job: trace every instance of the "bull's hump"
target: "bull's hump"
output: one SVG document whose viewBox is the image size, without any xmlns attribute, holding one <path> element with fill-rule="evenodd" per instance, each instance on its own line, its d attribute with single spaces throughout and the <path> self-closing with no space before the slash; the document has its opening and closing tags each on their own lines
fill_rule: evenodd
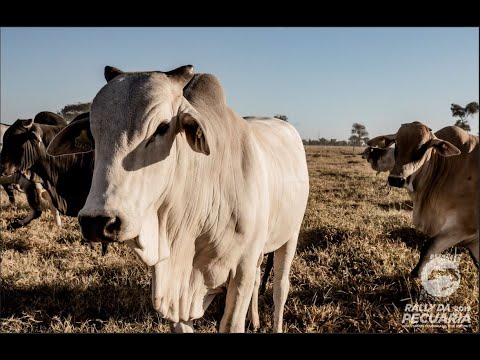
<svg viewBox="0 0 480 360">
<path fill-rule="evenodd" d="M 476 148 L 478 148 L 478 136 L 472 135 L 460 128 L 456 126 L 448 126 L 441 129 L 435 133 L 435 136 L 440 139 L 445 140 L 451 143 L 461 150 L 462 153 L 468 153 L 472 152 Z"/>
<path fill-rule="evenodd" d="M 196 74 L 184 89 L 184 96 L 188 101 L 199 105 L 214 106 L 226 103 L 225 95 L 222 87 L 218 79 L 214 75 L 208 74 Z"/>
</svg>

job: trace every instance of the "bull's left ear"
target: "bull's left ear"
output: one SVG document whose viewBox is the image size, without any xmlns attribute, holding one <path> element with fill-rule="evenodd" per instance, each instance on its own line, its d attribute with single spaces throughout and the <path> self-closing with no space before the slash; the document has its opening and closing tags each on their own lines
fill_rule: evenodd
<svg viewBox="0 0 480 360">
<path fill-rule="evenodd" d="M 200 121 L 190 113 L 186 112 L 187 113 L 181 113 L 179 116 L 180 131 L 184 130 L 186 137 L 187 141 L 190 146 L 194 151 L 208 155 L 210 154 L 210 150 L 209 145 L 207 139 L 207 135 L 205 131 L 205 126 L 203 126 L 201 121 Z"/>
<path fill-rule="evenodd" d="M 72 154 L 87 153 L 94 150 L 94 140 L 90 130 L 89 118 L 85 118 L 72 123 L 59 132 L 46 149 L 47 154 L 51 156 L 72 155 Z"/>
<path fill-rule="evenodd" d="M 449 142 L 447 141 L 436 138 L 435 138 L 431 140 L 431 146 L 435 148 L 436 149 L 438 154 L 445 157 L 453 156 L 462 154 L 461 153 L 461 151 L 455 146 Z"/>
<path fill-rule="evenodd" d="M 387 148 L 389 147 L 395 142 L 396 138 L 396 134 L 391 134 L 389 135 L 384 135 L 376 137 L 368 141 L 367 144 L 369 146 L 375 146 L 381 148 Z"/>
</svg>

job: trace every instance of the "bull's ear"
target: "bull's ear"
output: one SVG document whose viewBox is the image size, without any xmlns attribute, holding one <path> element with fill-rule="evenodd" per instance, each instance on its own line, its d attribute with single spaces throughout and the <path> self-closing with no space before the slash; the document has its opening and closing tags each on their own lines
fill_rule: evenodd
<svg viewBox="0 0 480 360">
<path fill-rule="evenodd" d="M 69 155 L 90 152 L 94 150 L 94 140 L 90 130 L 89 118 L 85 118 L 70 124 L 60 131 L 51 142 L 47 148 L 46 151 L 48 155 L 53 156 Z"/>
<path fill-rule="evenodd" d="M 32 119 L 29 119 L 25 120 L 21 120 L 21 122 L 22 126 L 26 129 L 30 129 L 32 126 L 34 122 L 34 120 Z"/>
<path fill-rule="evenodd" d="M 180 131 L 184 131 L 186 136 L 187 141 L 190 146 L 194 151 L 208 155 L 210 154 L 210 150 L 209 145 L 207 139 L 207 135 L 205 131 L 205 125 L 204 127 L 198 119 L 197 121 L 198 116 L 196 117 L 192 113 L 186 112 L 188 113 L 181 113 L 179 116 Z"/>
<path fill-rule="evenodd" d="M 395 141 L 396 137 L 396 134 L 392 134 L 388 135 L 384 135 L 376 137 L 372 139 L 367 142 L 367 145 L 371 146 L 375 146 L 381 148 L 387 148 L 391 146 Z"/>
<path fill-rule="evenodd" d="M 109 66 L 105 66 L 104 73 L 105 78 L 107 82 L 107 83 L 117 76 L 122 74 L 125 73 L 117 68 Z"/>
<path fill-rule="evenodd" d="M 191 80 L 194 75 L 194 69 L 192 65 L 185 65 L 165 73 L 169 78 L 172 82 L 176 83 L 183 89 L 187 83 Z"/>
<path fill-rule="evenodd" d="M 36 124 L 32 124 L 29 128 L 29 133 L 28 131 L 29 137 L 29 138 L 35 141 L 36 143 L 37 141 L 39 146 L 42 141 L 42 135 L 43 133 L 40 127 Z"/>
<path fill-rule="evenodd" d="M 444 157 L 454 156 L 457 155 L 461 154 L 461 151 L 455 146 L 449 142 L 447 141 L 436 138 L 435 138 L 430 141 L 431 146 L 435 148 L 438 154 Z"/>
</svg>

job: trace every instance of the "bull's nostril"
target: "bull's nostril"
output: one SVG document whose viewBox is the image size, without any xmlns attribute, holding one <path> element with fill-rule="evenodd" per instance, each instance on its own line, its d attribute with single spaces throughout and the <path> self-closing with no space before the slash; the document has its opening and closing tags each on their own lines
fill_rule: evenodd
<svg viewBox="0 0 480 360">
<path fill-rule="evenodd" d="M 119 217 L 113 217 L 115 218 L 110 218 L 107 222 L 104 229 L 104 235 L 107 237 L 115 237 L 119 230 L 121 225 L 121 221 Z"/>
<path fill-rule="evenodd" d="M 117 241 L 121 223 L 120 218 L 116 217 L 108 217 L 98 216 L 94 217 L 84 216 L 79 216 L 79 221 L 81 228 L 82 234 L 85 239 L 92 241 L 102 241 L 106 242 Z"/>
</svg>

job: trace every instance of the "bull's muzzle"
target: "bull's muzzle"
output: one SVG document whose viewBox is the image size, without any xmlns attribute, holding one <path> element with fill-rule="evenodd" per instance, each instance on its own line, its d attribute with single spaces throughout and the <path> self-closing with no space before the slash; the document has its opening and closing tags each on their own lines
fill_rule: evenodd
<svg viewBox="0 0 480 360">
<path fill-rule="evenodd" d="M 119 217 L 110 217 L 98 216 L 94 217 L 84 216 L 79 216 L 79 221 L 83 237 L 89 241 L 94 242 L 102 241 L 103 242 L 112 242 L 117 241 L 118 237 L 121 227 L 121 221 Z"/>
<path fill-rule="evenodd" d="M 394 187 L 401 188 L 405 185 L 406 179 L 402 177 L 390 176 L 389 175 L 388 180 L 389 185 Z"/>
</svg>

